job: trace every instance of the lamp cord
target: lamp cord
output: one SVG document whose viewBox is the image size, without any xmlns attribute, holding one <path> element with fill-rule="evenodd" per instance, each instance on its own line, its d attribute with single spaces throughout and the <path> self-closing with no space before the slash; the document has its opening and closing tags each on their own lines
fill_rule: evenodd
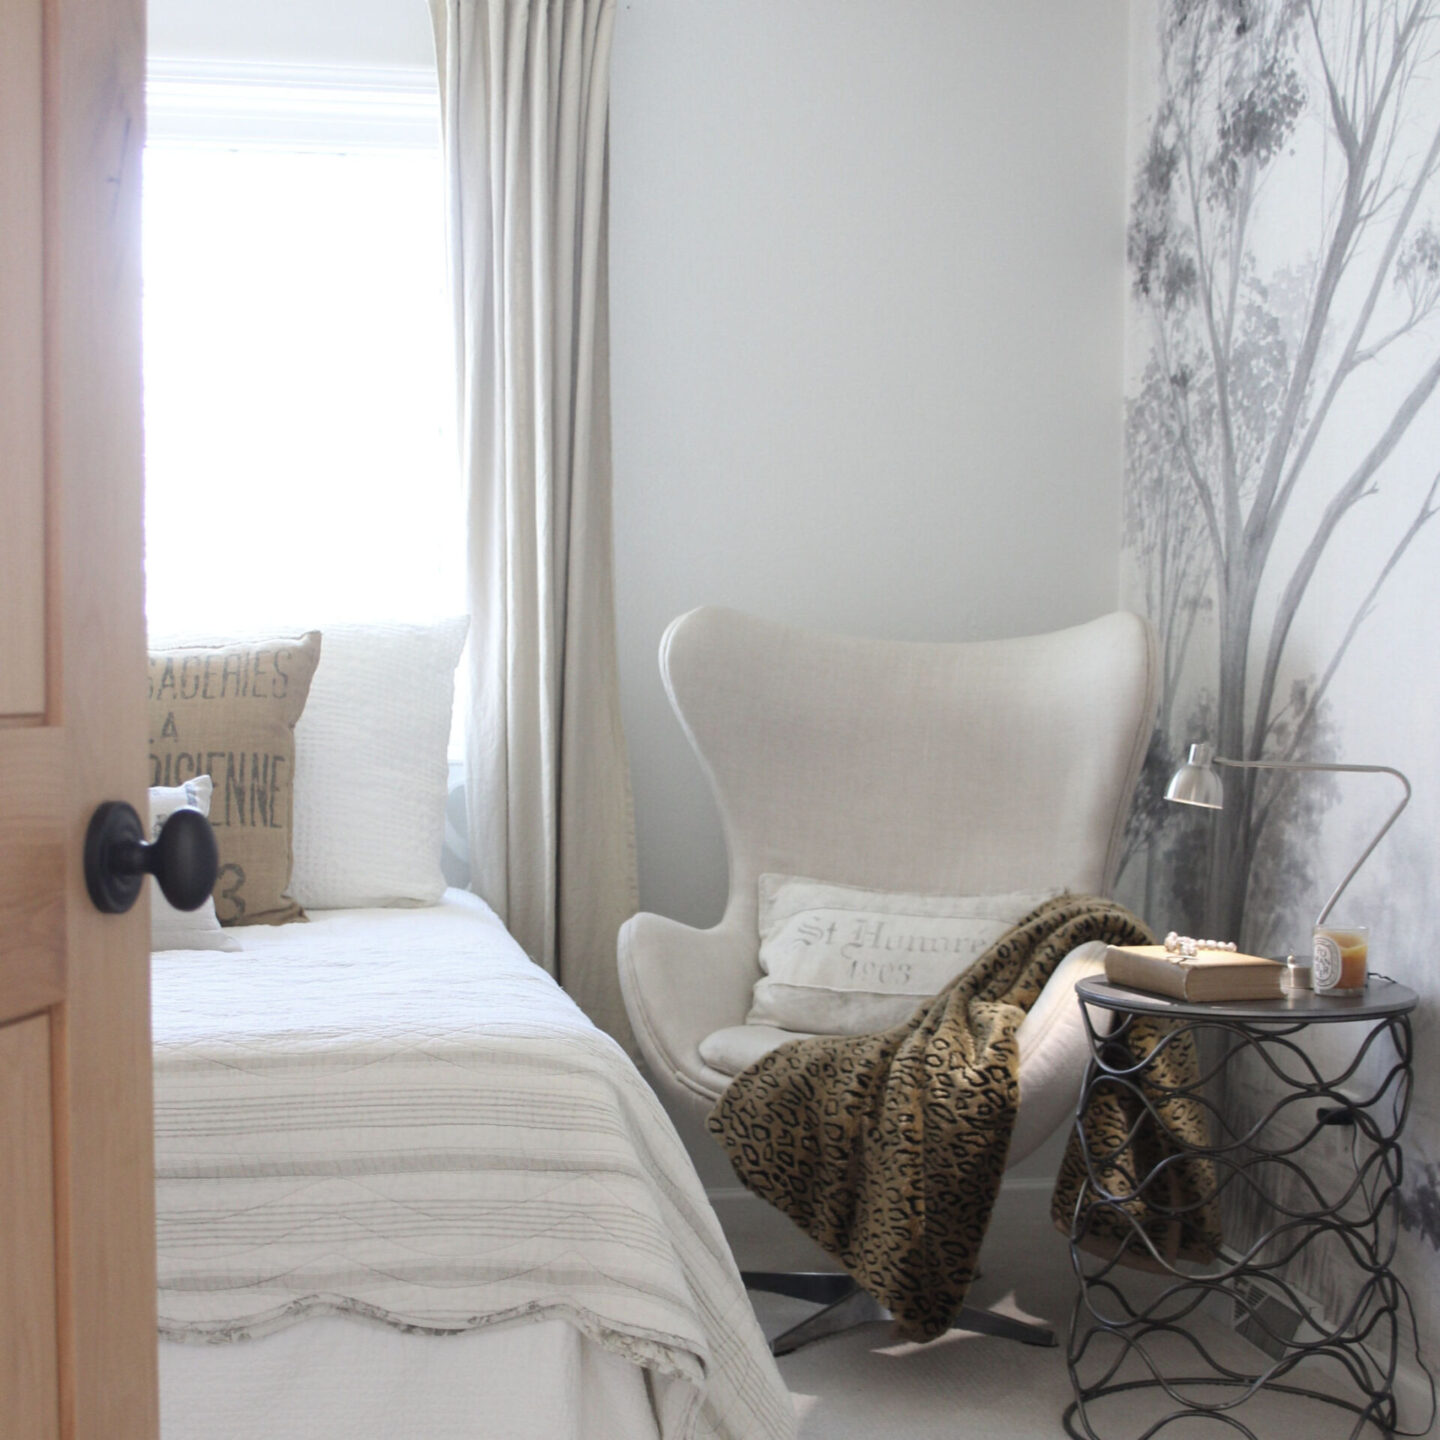
<svg viewBox="0 0 1440 1440">
<path fill-rule="evenodd" d="M 1430 1411 L 1426 1425 L 1416 1430 L 1394 1428 L 1389 1431 L 1391 1435 L 1409 1440 L 1429 1435 L 1437 1417 L 1437 1387 L 1435 1377 L 1421 1356 L 1416 1311 L 1408 1289 L 1398 1276 L 1391 1276 L 1405 1302 L 1414 1346 L 1414 1358 L 1429 1387 Z M 1375 1207 L 1374 1191 L 1360 1169 L 1359 1152 L 1360 1130 L 1357 1126 L 1352 1129 L 1351 1144 L 1351 1158 L 1360 1182 L 1368 1206 L 1373 1214 Z"/>
</svg>

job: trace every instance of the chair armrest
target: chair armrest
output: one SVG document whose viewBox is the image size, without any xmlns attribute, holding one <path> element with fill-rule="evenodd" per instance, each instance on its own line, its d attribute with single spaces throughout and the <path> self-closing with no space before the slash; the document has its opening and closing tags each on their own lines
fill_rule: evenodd
<svg viewBox="0 0 1440 1440">
<path fill-rule="evenodd" d="M 1105 943 L 1092 940 L 1076 947 L 1061 961 L 1016 1032 L 1019 1055 L 1020 1101 L 1006 1167 L 1016 1164 L 1040 1146 L 1062 1122 L 1073 1121 L 1081 1083 L 1090 1054 L 1088 1036 L 1074 988 L 1079 980 L 1104 973 Z"/>
<path fill-rule="evenodd" d="M 621 927 L 618 942 L 618 965 L 622 996 L 640 1047 L 655 1079 L 677 1085 L 693 1096 L 714 1100 L 723 1090 L 729 1079 L 706 1066 L 698 1054 L 699 1043 L 713 1031 L 742 1023 L 750 1007 L 753 986 L 759 975 L 757 938 L 725 924 L 704 931 L 652 913 L 639 912 Z"/>
</svg>

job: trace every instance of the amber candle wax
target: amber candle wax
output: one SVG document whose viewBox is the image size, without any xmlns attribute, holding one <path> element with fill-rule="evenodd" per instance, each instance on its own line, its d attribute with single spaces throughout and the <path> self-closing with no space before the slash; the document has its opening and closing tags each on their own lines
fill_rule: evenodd
<svg viewBox="0 0 1440 1440">
<path fill-rule="evenodd" d="M 1313 985 L 1317 992 L 1348 994 L 1358 993 L 1365 988 L 1368 965 L 1368 927 L 1324 925 L 1315 928 L 1313 950 Z"/>
</svg>

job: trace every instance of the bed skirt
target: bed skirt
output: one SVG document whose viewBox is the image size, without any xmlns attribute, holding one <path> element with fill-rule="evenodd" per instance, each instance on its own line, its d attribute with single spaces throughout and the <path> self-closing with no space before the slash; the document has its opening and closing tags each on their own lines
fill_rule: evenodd
<svg viewBox="0 0 1440 1440">
<path fill-rule="evenodd" d="M 444 1336 L 421 1336 L 346 1317 L 318 1317 L 261 1339 L 214 1346 L 160 1342 L 161 1440 L 659 1440 L 661 1433 L 646 1372 L 593 1342 L 570 1324 L 555 1319 Z"/>
</svg>

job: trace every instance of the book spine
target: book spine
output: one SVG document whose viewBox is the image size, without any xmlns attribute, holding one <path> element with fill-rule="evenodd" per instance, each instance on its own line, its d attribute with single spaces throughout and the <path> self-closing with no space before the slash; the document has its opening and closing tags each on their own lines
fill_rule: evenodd
<svg viewBox="0 0 1440 1440">
<path fill-rule="evenodd" d="M 1152 960 L 1146 957 L 1113 952 L 1106 956 L 1106 976 L 1112 983 L 1144 991 L 1161 994 L 1182 1000 L 1187 999 L 1189 968 L 1170 961 Z"/>
</svg>

